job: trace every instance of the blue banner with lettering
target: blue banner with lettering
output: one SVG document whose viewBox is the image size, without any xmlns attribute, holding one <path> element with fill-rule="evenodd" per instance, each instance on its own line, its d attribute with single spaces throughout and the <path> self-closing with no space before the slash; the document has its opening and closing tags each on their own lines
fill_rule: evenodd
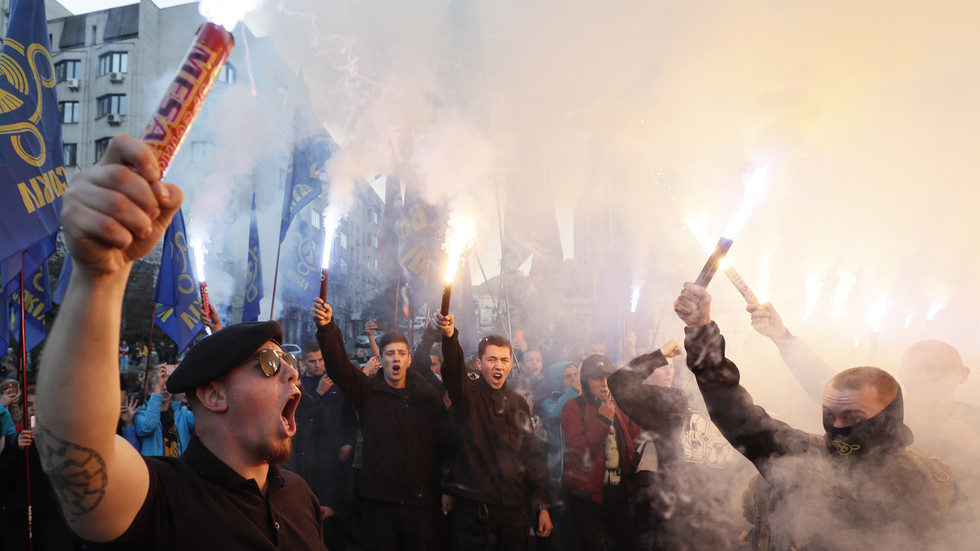
<svg viewBox="0 0 980 551">
<path fill-rule="evenodd" d="M 68 186 L 63 160 L 60 117 L 55 90 L 55 74 L 50 52 L 44 3 L 36 0 L 12 0 L 9 9 L 9 20 L 0 57 L 0 107 L 0 222 L 0 260 L 7 259 L 57 232 L 60 225 L 61 197 Z"/>
<path fill-rule="evenodd" d="M 282 298 L 284 307 L 289 306 L 309 309 L 319 292 L 321 266 L 323 231 L 315 228 L 304 220 L 300 219 L 298 224 L 293 229 L 285 244 L 283 252 L 283 266 L 281 273 L 281 280 L 283 288 Z"/>
<path fill-rule="evenodd" d="M 50 280 L 47 263 L 43 262 L 29 277 L 25 277 L 24 305 L 25 333 L 26 350 L 31 351 L 44 340 L 46 334 L 45 323 L 45 315 L 51 308 Z M 20 300 L 21 296 L 18 285 L 16 290 L 12 295 L 10 303 L 16 312 L 13 320 L 13 332 L 15 340 L 20 341 Z"/>
<path fill-rule="evenodd" d="M 201 307 L 198 282 L 195 277 L 190 259 L 184 220 L 181 210 L 178 210 L 165 234 L 160 269 L 153 298 L 156 303 L 154 321 L 177 345 L 179 353 L 189 346 L 204 327 L 200 313 Z"/>
<path fill-rule="evenodd" d="M 326 130 L 321 129 L 312 135 L 298 140 L 292 152 L 283 205 L 280 235 L 280 244 L 284 241 L 289 227 L 296 214 L 306 205 L 320 194 L 326 177 L 326 166 L 336 146 Z"/>
<path fill-rule="evenodd" d="M 247 258 L 247 270 L 242 322 L 257 321 L 260 313 L 260 302 L 264 295 L 262 279 L 260 246 L 257 217 L 255 206 L 255 195 L 253 191 L 250 223 L 248 253 Z"/>
<path fill-rule="evenodd" d="M 397 227 L 399 247 L 399 263 L 403 280 L 411 289 L 413 307 L 420 307 L 424 304 L 437 305 L 441 295 L 441 285 L 446 256 L 441 247 L 445 231 L 445 223 L 437 208 L 423 199 L 417 190 L 409 189 L 405 194 L 402 215 Z"/>
</svg>

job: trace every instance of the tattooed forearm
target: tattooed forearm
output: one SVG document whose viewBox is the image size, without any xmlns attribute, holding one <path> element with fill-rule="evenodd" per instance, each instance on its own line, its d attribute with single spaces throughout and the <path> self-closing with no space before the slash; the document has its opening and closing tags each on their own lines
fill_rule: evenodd
<svg viewBox="0 0 980 551">
<path fill-rule="evenodd" d="M 107 472 L 105 460 L 94 450 L 69 442 L 55 436 L 40 425 L 36 434 L 39 453 L 43 468 L 48 475 L 69 520 L 73 519 L 92 511 L 102 500 L 105 495 L 107 483 Z"/>
</svg>

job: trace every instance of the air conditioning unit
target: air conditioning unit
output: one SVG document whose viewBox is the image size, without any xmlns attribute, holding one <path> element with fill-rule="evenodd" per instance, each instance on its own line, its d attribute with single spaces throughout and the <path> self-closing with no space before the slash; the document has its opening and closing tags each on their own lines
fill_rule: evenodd
<svg viewBox="0 0 980 551">
<path fill-rule="evenodd" d="M 125 77 L 125 73 L 117 72 L 113 72 L 109 74 L 110 81 L 115 83 L 119 83 L 123 82 Z"/>
<path fill-rule="evenodd" d="M 122 123 L 124 116 L 119 114 L 113 113 L 107 114 L 107 122 L 112 125 L 117 125 Z"/>
<path fill-rule="evenodd" d="M 80 87 L 80 79 L 76 78 L 67 78 L 66 81 L 67 87 L 71 90 L 75 90 L 77 91 Z"/>
</svg>

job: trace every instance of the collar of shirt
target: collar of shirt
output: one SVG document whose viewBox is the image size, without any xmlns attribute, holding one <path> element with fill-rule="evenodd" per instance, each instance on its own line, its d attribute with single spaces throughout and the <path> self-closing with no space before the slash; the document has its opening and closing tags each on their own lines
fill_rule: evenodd
<svg viewBox="0 0 980 551">
<path fill-rule="evenodd" d="M 254 479 L 246 479 L 214 455 L 200 440 L 196 434 L 191 439 L 186 450 L 181 456 L 181 460 L 199 476 L 218 485 L 229 489 L 240 488 L 250 488 L 261 495 L 261 491 Z M 278 466 L 272 465 L 269 469 L 267 480 L 268 493 L 272 493 L 276 487 L 285 486 L 285 477 Z"/>
</svg>

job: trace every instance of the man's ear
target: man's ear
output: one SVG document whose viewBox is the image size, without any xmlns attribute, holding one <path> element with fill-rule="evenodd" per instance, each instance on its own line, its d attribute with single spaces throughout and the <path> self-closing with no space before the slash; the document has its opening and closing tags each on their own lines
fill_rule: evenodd
<svg viewBox="0 0 980 551">
<path fill-rule="evenodd" d="M 227 396 L 224 388 L 216 382 L 212 381 L 194 390 L 197 399 L 203 407 L 213 412 L 225 412 L 228 408 Z"/>
</svg>

